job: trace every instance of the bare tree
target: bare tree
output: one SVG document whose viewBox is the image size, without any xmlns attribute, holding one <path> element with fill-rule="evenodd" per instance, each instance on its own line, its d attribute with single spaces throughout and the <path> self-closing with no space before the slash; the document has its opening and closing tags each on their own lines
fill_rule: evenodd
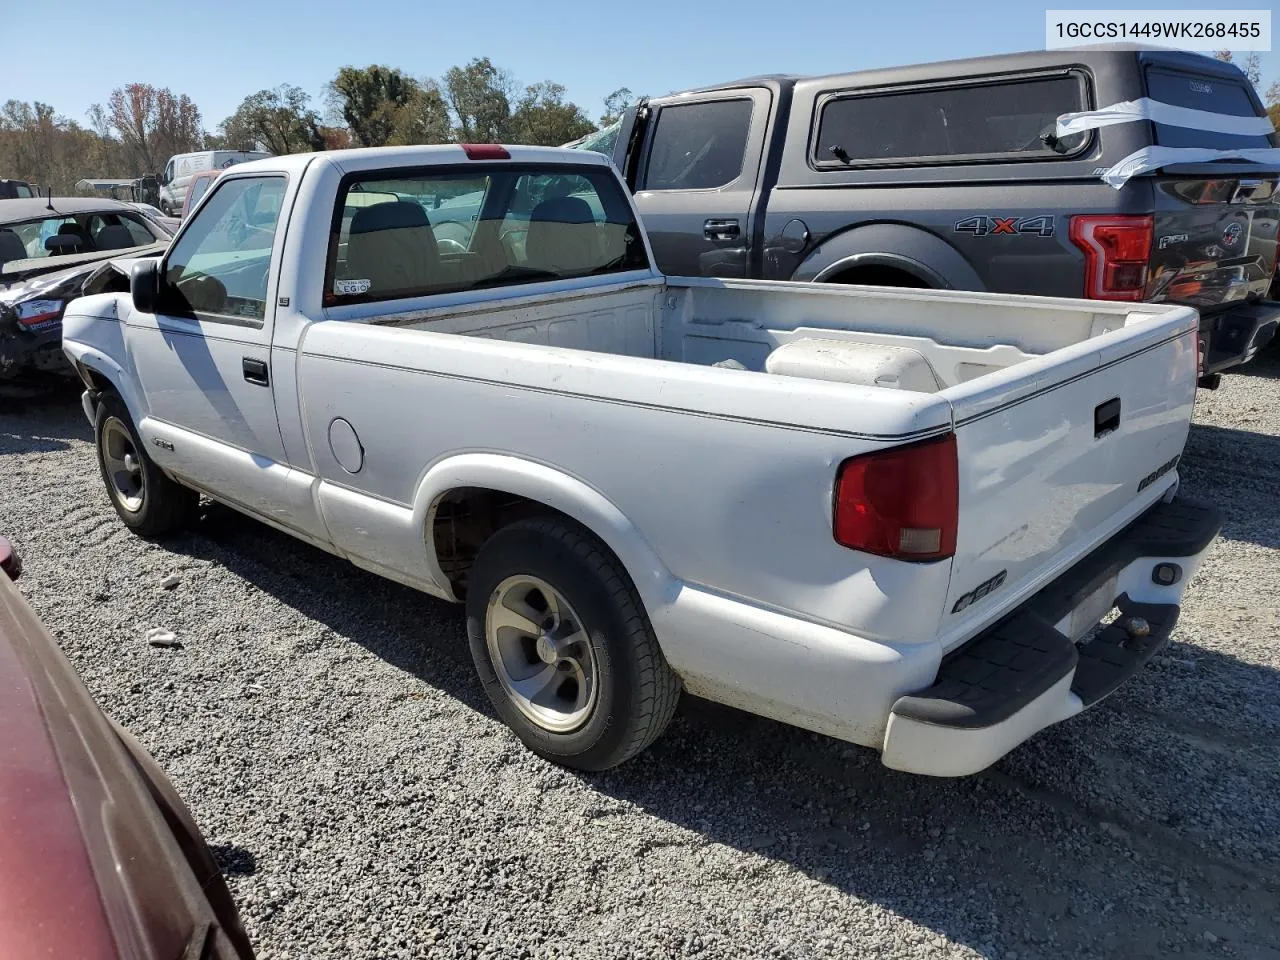
<svg viewBox="0 0 1280 960">
<path fill-rule="evenodd" d="M 112 128 L 142 173 L 158 171 L 171 155 L 201 149 L 204 138 L 200 123 L 200 112 L 187 95 L 174 95 L 168 88 L 157 89 L 149 84 L 135 83 L 114 90 L 108 100 L 107 113 Z"/>
</svg>

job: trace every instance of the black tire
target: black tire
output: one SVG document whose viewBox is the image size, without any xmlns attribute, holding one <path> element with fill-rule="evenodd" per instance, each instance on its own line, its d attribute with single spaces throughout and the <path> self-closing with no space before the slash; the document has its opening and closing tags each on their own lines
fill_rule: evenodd
<svg viewBox="0 0 1280 960">
<path fill-rule="evenodd" d="M 499 716 L 533 752 L 553 762 L 576 769 L 596 771 L 616 766 L 644 750 L 662 734 L 676 709 L 681 684 L 664 657 L 629 576 L 608 548 L 583 527 L 559 517 L 536 517 L 516 522 L 498 531 L 484 544 L 469 575 L 466 602 L 468 636 L 473 659 L 484 689 Z M 513 701 L 497 674 L 486 638 L 486 619 L 491 598 L 503 583 L 520 574 L 536 577 L 557 590 L 580 616 L 595 658 L 596 699 L 583 724 L 569 732 L 552 732 L 530 720 Z"/>
<path fill-rule="evenodd" d="M 101 395 L 95 418 L 95 443 L 99 467 L 109 499 L 123 523 L 141 537 L 149 539 L 160 538 L 188 526 L 197 517 L 199 495 L 169 478 L 150 458 L 122 400 L 115 393 L 107 392 Z M 140 503 L 135 510 L 130 507 L 112 477 L 103 438 L 122 427 L 130 437 L 141 479 Z"/>
</svg>

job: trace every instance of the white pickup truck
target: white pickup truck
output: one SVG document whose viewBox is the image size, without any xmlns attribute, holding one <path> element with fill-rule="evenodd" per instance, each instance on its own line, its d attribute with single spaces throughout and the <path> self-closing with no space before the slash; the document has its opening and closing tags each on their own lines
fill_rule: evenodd
<svg viewBox="0 0 1280 960">
<path fill-rule="evenodd" d="M 600 770 L 637 754 L 664 730 L 682 690 L 879 750 L 891 768 L 948 777 L 980 771 L 1032 734 L 1093 704 L 1141 667 L 1172 631 L 1182 595 L 1221 522 L 1216 509 L 1174 499 L 1197 379 L 1197 316 L 1191 308 L 931 291 L 663 277 L 627 194 L 605 157 L 577 151 L 480 145 L 341 151 L 247 162 L 224 173 L 163 256 L 100 272 L 65 313 L 63 347 L 82 377 L 106 489 L 123 522 L 143 536 L 161 536 L 193 518 L 202 493 L 364 567 L 438 597 L 465 601 L 469 643 L 481 681 L 502 719 L 537 753 L 570 766 Z"/>
</svg>

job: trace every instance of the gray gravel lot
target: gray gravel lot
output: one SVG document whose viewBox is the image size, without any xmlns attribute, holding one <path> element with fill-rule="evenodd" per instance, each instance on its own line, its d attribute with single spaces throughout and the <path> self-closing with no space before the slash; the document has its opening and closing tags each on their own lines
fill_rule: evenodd
<svg viewBox="0 0 1280 960">
<path fill-rule="evenodd" d="M 90 432 L 73 396 L 21 403 L 0 398 L 0 528 L 20 544 L 28 560 L 22 588 L 106 710 L 135 732 L 183 792 L 227 873 L 260 957 L 1151 957 L 1280 957 L 1280 508 L 1280 356 L 1275 351 L 1213 393 L 1202 392 L 1183 470 L 1185 490 L 1223 505 L 1228 524 L 1191 592 L 1174 642 L 1145 672 L 1093 711 L 1044 733 L 983 775 L 953 783 L 885 771 L 872 752 L 687 698 L 667 736 L 636 762 L 601 776 L 569 773 L 530 756 L 493 716 L 472 673 L 460 610 L 367 574 L 220 507 L 208 507 L 197 531 L 159 547 L 129 536 L 110 509 L 94 464 Z M 175 632 L 180 647 L 150 647 L 145 634 L 157 626 Z"/>
</svg>

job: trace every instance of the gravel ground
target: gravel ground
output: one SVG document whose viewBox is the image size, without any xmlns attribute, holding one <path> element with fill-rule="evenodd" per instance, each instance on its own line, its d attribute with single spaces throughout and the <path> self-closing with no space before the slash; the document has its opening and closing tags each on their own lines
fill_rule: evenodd
<svg viewBox="0 0 1280 960">
<path fill-rule="evenodd" d="M 0 524 L 28 557 L 22 588 L 105 708 L 139 736 L 184 793 L 225 870 L 261 958 L 489 957 L 1235 957 L 1280 959 L 1280 654 L 1276 641 L 1280 579 L 1280 355 L 1273 353 L 1201 398 L 1183 469 L 1185 490 L 1223 505 L 1228 523 L 1190 593 L 1174 643 L 1145 671 L 1095 710 L 1039 735 L 985 774 L 953 783 L 888 772 L 869 751 L 687 698 L 667 736 L 634 763 L 603 775 L 575 775 L 531 757 L 493 716 L 472 673 L 460 610 L 362 572 L 220 507 L 209 507 L 196 532 L 159 547 L 129 536 L 110 510 L 94 465 L 90 433 L 74 397 L 0 405 Z M 173 630 L 180 647 L 149 647 L 147 630 Z"/>
</svg>

